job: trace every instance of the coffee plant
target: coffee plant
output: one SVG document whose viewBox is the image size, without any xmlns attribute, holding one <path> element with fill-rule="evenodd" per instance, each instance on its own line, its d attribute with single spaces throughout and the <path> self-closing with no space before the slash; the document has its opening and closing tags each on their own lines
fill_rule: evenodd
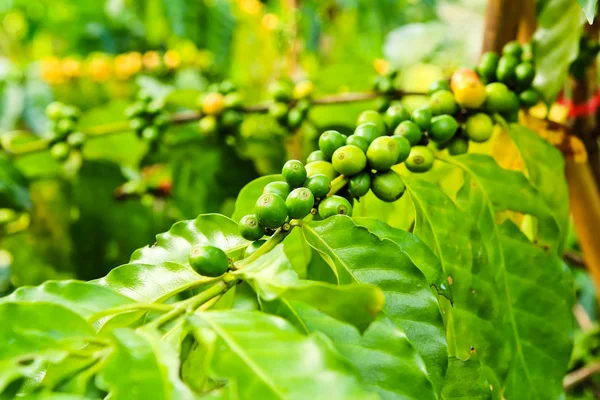
<svg viewBox="0 0 600 400">
<path fill-rule="evenodd" d="M 44 109 L 50 123 L 46 134 L 34 140 L 17 131 L 0 137 L 0 236 L 27 228 L 32 201 L 22 159 L 46 153 L 72 183 L 75 196 L 102 197 L 99 190 L 81 183 L 89 168 L 105 168 L 86 161 L 119 156 L 121 149 L 110 141 L 99 157 L 86 145 L 122 134 L 141 144 L 138 154 L 120 165 L 126 181 L 106 180 L 112 196 L 127 205 L 135 221 L 140 204 L 158 208 L 174 196 L 178 221 L 149 244 L 134 251 L 127 262 L 92 280 L 52 279 L 39 284 L 0 289 L 0 355 L 0 398 L 42 399 L 565 399 L 565 376 L 579 361 L 573 309 L 576 303 L 575 280 L 563 258 L 570 241 L 569 191 L 565 174 L 565 144 L 546 140 L 550 127 L 575 142 L 565 125 L 546 120 L 542 110 L 557 98 L 557 74 L 570 72 L 580 79 L 598 52 L 598 44 L 584 35 L 561 43 L 576 50 L 556 69 L 546 64 L 555 59 L 544 30 L 551 12 L 583 16 L 576 2 L 549 1 L 539 16 L 541 26 L 532 43 L 507 42 L 500 52 L 485 51 L 473 68 L 456 68 L 448 79 L 435 80 L 426 94 L 398 89 L 404 70 L 382 67 L 371 92 L 320 96 L 318 85 L 307 78 L 278 78 L 269 85 L 267 102 L 255 103 L 245 100 L 249 92 L 229 78 L 215 79 L 203 89 L 169 93 L 155 81 L 98 117 L 56 100 Z M 372 100 L 372 107 L 362 107 L 353 126 L 318 126 L 311 117 L 314 109 Z M 170 177 L 209 173 L 216 169 L 211 185 L 187 188 Z M 116 57 L 133 68 L 127 78 L 149 67 L 153 52 Z M 211 201 L 223 211 L 185 218 L 193 201 Z M 188 168 L 186 148 L 199 140 L 210 145 Z M 167 51 L 157 68 L 176 68 L 174 53 Z M 85 244 L 93 254 L 117 251 L 94 241 Z M 66 73 L 46 69 L 45 78 L 58 85 Z M 92 212 L 99 230 L 110 213 L 103 209 Z M 260 150 L 272 147 L 281 159 L 264 160 Z M 121 237 L 134 236 L 134 228 L 118 221 Z M 82 225 L 73 229 L 83 245 L 88 234 Z M 238 193 L 229 208 L 221 202 L 229 192 Z M 497 154 L 498 147 L 513 156 L 513 165 Z M 214 156 L 213 148 L 224 149 L 226 156 Z M 418 103 L 404 101 L 416 95 Z"/>
</svg>

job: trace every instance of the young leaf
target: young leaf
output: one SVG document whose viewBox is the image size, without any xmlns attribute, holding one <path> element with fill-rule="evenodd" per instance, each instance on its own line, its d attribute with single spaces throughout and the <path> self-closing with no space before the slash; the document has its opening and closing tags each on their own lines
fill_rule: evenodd
<svg viewBox="0 0 600 400">
<path fill-rule="evenodd" d="M 401 250 L 398 246 L 389 240 L 382 240 L 363 227 L 358 226 L 348 216 L 333 216 L 323 221 L 306 223 L 302 225 L 303 232 L 309 244 L 319 251 L 334 271 L 340 284 L 361 283 L 369 283 L 379 287 L 384 291 L 386 299 L 385 314 L 403 329 L 425 362 L 431 380 L 436 388 L 440 388 L 447 364 L 448 353 L 444 328 L 437 301 L 423 274 Z"/>
<path fill-rule="evenodd" d="M 350 285 L 340 286 L 307 280 L 300 280 L 293 270 L 289 261 L 283 251 L 283 246 L 279 245 L 273 250 L 247 265 L 237 273 L 243 280 L 248 281 L 262 299 L 269 302 L 279 298 L 282 306 L 290 306 L 288 302 L 299 301 L 308 304 L 339 320 L 355 325 L 359 330 L 364 331 L 382 309 L 385 302 L 384 293 L 378 288 L 371 285 Z"/>
<path fill-rule="evenodd" d="M 9 302 L 0 304 L 0 394 L 13 380 L 23 377 L 32 377 L 45 367 L 47 363 L 56 363 L 68 356 L 70 352 L 81 348 L 86 339 L 95 335 L 94 329 L 80 316 L 59 305 L 47 303 L 38 303 Z"/>
<path fill-rule="evenodd" d="M 586 16 L 588 23 L 591 24 L 593 23 L 596 12 L 597 6 L 597 0 L 578 0 L 579 5 L 580 5 L 584 12 Z"/>
<path fill-rule="evenodd" d="M 60 305 L 70 310 L 75 312 L 84 318 L 87 318 L 94 313 L 110 308 L 135 302 L 130 298 L 126 297 L 106 287 L 84 282 L 71 280 L 65 281 L 48 281 L 39 286 L 33 287 L 23 287 L 19 288 L 9 296 L 0 299 L 0 302 L 12 302 L 51 303 Z"/>
<path fill-rule="evenodd" d="M 343 356 L 355 365 L 362 376 L 367 389 L 378 393 L 382 399 L 410 399 L 421 400 L 437 398 L 434 388 L 428 377 L 425 364 L 401 328 L 387 317 L 380 315 L 362 334 L 354 327 L 332 318 L 313 307 L 297 302 L 291 302 L 294 309 L 293 315 L 288 309 L 278 309 L 272 311 L 291 321 L 295 319 L 300 321 L 307 332 L 321 332 L 329 337 Z"/>
<path fill-rule="evenodd" d="M 452 284 L 453 306 L 445 305 L 443 309 L 445 314 L 449 354 L 461 358 L 470 358 L 471 348 L 475 349 L 500 377 L 495 380 L 497 388 L 500 384 L 501 378 L 506 372 L 507 367 L 500 361 L 509 348 L 502 334 L 502 316 L 496 286 L 496 275 L 488 261 L 483 247 L 481 234 L 473 222 L 480 217 L 474 212 L 469 215 L 460 210 L 454 203 L 438 186 L 423 179 L 412 177 L 403 177 L 408 193 L 414 204 L 416 213 L 416 221 L 414 233 L 429 246 L 439 259 L 442 266 Z"/>
<path fill-rule="evenodd" d="M 326 392 L 328 399 L 376 399 L 376 395 L 367 393 L 363 388 L 360 378 L 354 369 L 335 349 L 331 342 L 324 335 L 305 336 L 299 333 L 286 321 L 280 318 L 257 312 L 233 311 L 209 311 L 188 316 L 188 322 L 191 326 L 198 341 L 210 351 L 210 356 L 207 362 L 207 372 L 212 379 L 226 380 L 227 384 L 225 389 L 231 398 L 264 400 L 288 398 L 305 399 L 322 397 Z"/>
<path fill-rule="evenodd" d="M 577 57 L 579 50 L 579 42 L 582 30 L 582 20 L 583 14 L 577 3 L 571 0 L 548 0 L 544 6 L 537 20 L 538 26 L 533 38 L 534 54 L 536 69 L 536 74 L 534 82 L 534 86 L 542 95 L 547 104 L 552 104 L 566 82 L 570 65 Z"/>
<path fill-rule="evenodd" d="M 559 250 L 563 247 L 569 224 L 569 200 L 568 187 L 564 173 L 565 162 L 562 153 L 532 130 L 517 124 L 510 124 L 506 131 L 516 146 L 525 164 L 528 178 L 532 186 L 536 188 L 542 200 L 546 203 L 560 230 Z"/>
<path fill-rule="evenodd" d="M 181 264 L 188 265 L 188 255 L 194 245 L 201 244 L 206 244 L 220 248 L 233 258 L 250 243 L 239 236 L 237 223 L 227 217 L 217 214 L 204 214 L 199 216 L 194 220 L 181 221 L 174 224 L 168 232 L 157 235 L 155 244 L 136 250 L 133 254 L 129 262 L 154 265 L 166 262 L 175 262 Z"/>
<path fill-rule="evenodd" d="M 100 375 L 101 381 L 106 385 L 109 392 L 109 398 L 117 400 L 121 399 L 126 400 L 136 399 L 177 400 L 194 399 L 192 391 L 179 379 L 179 364 L 178 353 L 166 343 L 160 341 L 160 336 L 152 332 L 122 328 L 114 331 L 115 348 L 109 357 Z"/>
<path fill-rule="evenodd" d="M 477 400 L 487 400 L 492 398 L 492 394 L 489 384 L 483 376 L 481 365 L 478 361 L 471 359 L 464 361 L 454 357 L 449 358 L 448 371 L 445 378 L 444 385 L 441 395 L 443 400 L 460 400 L 464 399 Z"/>
</svg>

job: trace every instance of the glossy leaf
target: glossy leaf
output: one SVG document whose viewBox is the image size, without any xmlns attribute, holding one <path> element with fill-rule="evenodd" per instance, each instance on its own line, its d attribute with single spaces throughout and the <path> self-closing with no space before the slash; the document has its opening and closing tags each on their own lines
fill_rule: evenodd
<svg viewBox="0 0 600 400">
<path fill-rule="evenodd" d="M 568 187 L 564 173 L 565 163 L 561 152 L 533 131 L 518 124 L 510 124 L 507 133 L 516 145 L 525 165 L 528 179 L 532 186 L 536 188 L 542 200 L 546 203 L 554 218 L 560 230 L 560 237 L 559 248 L 563 247 L 565 238 L 568 231 L 569 217 L 569 198 Z"/>
<path fill-rule="evenodd" d="M 151 332 L 122 328 L 114 331 L 115 348 L 109 357 L 101 374 L 101 379 L 106 385 L 109 392 L 108 398 L 117 400 L 146 399 L 168 399 L 177 400 L 194 399 L 192 391 L 179 379 L 179 361 L 177 352 L 166 343 L 161 341 L 159 335 Z"/>
<path fill-rule="evenodd" d="M 419 239 L 416 235 L 406 231 L 392 227 L 382 221 L 372 218 L 353 218 L 358 225 L 365 227 L 380 238 L 390 240 L 398 245 L 401 249 L 421 271 L 425 276 L 428 282 L 435 287 L 439 294 L 452 301 L 452 296 L 448 281 L 444 274 L 443 268 L 435 255 L 424 242 Z"/>
<path fill-rule="evenodd" d="M 486 186 L 481 184 L 478 176 L 470 174 L 466 168 L 465 184 L 459 194 L 459 201 L 476 216 L 477 227 L 485 239 L 483 243 L 489 262 L 489 267 L 495 275 L 496 289 L 499 297 L 503 324 L 502 331 L 505 342 L 511 350 L 500 357 L 494 352 L 498 362 L 495 366 L 489 364 L 489 360 L 481 360 L 487 365 L 492 366 L 497 373 L 509 369 L 505 384 L 505 398 L 520 397 L 545 399 L 558 397 L 562 391 L 562 380 L 567 368 L 572 345 L 571 335 L 572 323 L 571 309 L 573 302 L 573 289 L 570 277 L 563 269 L 562 263 L 555 253 L 545 251 L 531 244 L 513 223 L 509 221 L 500 226 L 495 223 L 495 208 L 488 195 Z"/>
<path fill-rule="evenodd" d="M 33 287 L 23 287 L 19 288 L 9 296 L 0 299 L 0 302 L 16 302 L 49 303 L 60 305 L 70 310 L 75 312 L 84 318 L 88 318 L 92 314 L 109 308 L 116 307 L 121 305 L 133 303 L 133 300 L 105 287 L 91 283 L 71 280 L 65 281 L 48 281 L 39 286 Z"/>
<path fill-rule="evenodd" d="M 269 183 L 282 180 L 282 175 L 268 175 L 255 179 L 244 186 L 237 197 L 233 214 L 232 219 L 237 222 L 243 217 L 248 214 L 254 214 L 255 205 L 257 200 L 262 194 L 265 186 Z"/>
<path fill-rule="evenodd" d="M 425 242 L 439 259 L 442 266 L 450 281 L 454 304 L 445 304 L 443 310 L 446 324 L 449 354 L 464 359 L 469 358 L 474 348 L 498 376 L 494 383 L 498 387 L 508 367 L 504 360 L 509 349 L 502 332 L 502 316 L 496 286 L 496 274 L 489 264 L 482 242 L 482 238 L 475 222 L 480 217 L 473 209 L 471 216 L 463 212 L 437 185 L 416 177 L 403 177 L 408 193 L 414 204 L 416 213 L 415 235 Z"/>
<path fill-rule="evenodd" d="M 306 239 L 310 245 L 318 251 L 333 269 L 340 284 L 361 283 L 369 283 L 379 287 L 384 291 L 386 299 L 385 314 L 405 331 L 408 337 L 424 360 L 431 380 L 436 388 L 440 388 L 447 364 L 447 347 L 444 328 L 436 297 L 422 273 L 400 249 L 396 244 L 388 240 L 382 240 L 363 227 L 358 226 L 348 216 L 334 216 L 320 222 L 305 223 L 302 227 Z"/>
<path fill-rule="evenodd" d="M 449 163 L 457 166 L 470 176 L 474 178 L 495 211 L 513 211 L 534 216 L 538 223 L 537 241 L 542 245 L 552 247 L 556 252 L 559 244 L 559 227 L 551 209 L 545 202 L 537 190 L 533 187 L 522 173 L 503 169 L 490 156 L 479 154 L 470 154 L 461 156 L 445 158 Z"/>
<path fill-rule="evenodd" d="M 578 4 L 571 0 L 548 0 L 544 6 L 537 20 L 538 26 L 533 38 L 534 54 L 534 59 L 536 67 L 536 75 L 533 85 L 542 95 L 547 104 L 553 103 L 561 89 L 565 85 L 570 65 L 577 57 L 579 50 L 579 42 L 582 31 L 583 14 Z"/>
<path fill-rule="evenodd" d="M 7 208 L 14 209 L 18 211 L 26 210 L 30 209 L 32 205 L 30 196 L 28 190 L 28 181 L 16 167 L 6 158 L 0 156 L 0 208 Z"/>
<path fill-rule="evenodd" d="M 149 264 L 153 265 L 168 262 L 175 262 L 184 265 L 188 264 L 188 255 L 194 245 L 201 244 L 206 244 L 220 248 L 233 258 L 237 256 L 250 243 L 238 235 L 237 223 L 227 217 L 217 214 L 204 214 L 199 216 L 194 220 L 181 221 L 174 224 L 168 232 L 157 235 L 155 244 L 136 250 L 131 257 L 131 263 Z"/>
<path fill-rule="evenodd" d="M 374 399 L 378 396 L 366 392 L 356 371 L 335 349 L 331 341 L 322 335 L 305 336 L 299 333 L 284 319 L 256 312 L 234 311 L 211 311 L 193 314 L 188 320 L 198 341 L 210 351 L 210 357 L 207 361 L 207 372 L 212 379 L 224 379 L 228 382 L 225 389 L 230 398 L 267 400 L 287 398 L 298 399 L 321 398 L 327 392 L 327 399 Z"/>
<path fill-rule="evenodd" d="M 80 316 L 59 305 L 47 303 L 40 303 L 9 302 L 0 304 L 0 394 L 13 380 L 23 377 L 32 377 L 45 367 L 47 362 L 56 363 L 64 359 L 70 352 L 81 348 L 87 338 L 95 335 L 94 329 Z"/>
<path fill-rule="evenodd" d="M 481 366 L 477 360 L 470 359 L 464 361 L 454 357 L 449 358 L 448 371 L 445 378 L 444 385 L 441 396 L 445 400 L 459 399 L 484 400 L 491 399 L 492 397 L 490 386 L 483 376 Z"/>
<path fill-rule="evenodd" d="M 298 301 L 308 304 L 339 320 L 355 325 L 359 330 L 364 331 L 384 307 L 385 299 L 383 292 L 375 286 L 358 284 L 339 286 L 308 280 L 300 280 L 292 267 L 283 250 L 283 246 L 279 245 L 273 250 L 254 261 L 244 266 L 237 274 L 250 284 L 262 299 L 268 301 L 279 300 L 283 307 L 289 306 L 289 302 Z"/>
<path fill-rule="evenodd" d="M 437 398 L 423 361 L 400 327 L 388 318 L 381 315 L 362 334 L 354 327 L 332 318 L 321 312 L 315 308 L 299 302 L 290 302 L 293 309 L 286 307 L 281 307 L 272 311 L 292 322 L 297 320 L 307 332 L 320 332 L 328 336 L 343 356 L 355 365 L 362 376 L 367 389 L 377 393 L 384 399 L 410 399 L 421 400 Z"/>
</svg>

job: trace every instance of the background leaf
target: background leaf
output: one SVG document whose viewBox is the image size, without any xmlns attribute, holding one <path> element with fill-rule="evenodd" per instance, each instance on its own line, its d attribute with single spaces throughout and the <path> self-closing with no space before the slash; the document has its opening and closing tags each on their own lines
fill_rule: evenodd
<svg viewBox="0 0 600 400">
<path fill-rule="evenodd" d="M 597 0 L 578 0 L 578 2 L 585 14 L 589 24 L 593 23 L 597 8 Z"/>
<path fill-rule="evenodd" d="M 454 357 L 449 358 L 448 371 L 445 378 L 444 386 L 441 396 L 443 400 L 461 399 L 484 400 L 492 398 L 492 393 L 489 384 L 482 375 L 481 367 L 478 361 L 471 359 L 464 361 Z"/>
</svg>

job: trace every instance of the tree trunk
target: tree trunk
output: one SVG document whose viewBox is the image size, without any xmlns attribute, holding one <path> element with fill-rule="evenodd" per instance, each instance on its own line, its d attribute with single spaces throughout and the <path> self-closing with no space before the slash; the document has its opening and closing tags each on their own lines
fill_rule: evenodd
<svg viewBox="0 0 600 400">
<path fill-rule="evenodd" d="M 486 12 L 484 38 L 482 48 L 482 52 L 491 51 L 501 52 L 503 46 L 508 42 L 517 38 L 517 34 L 519 30 L 519 24 L 525 7 L 524 4 L 527 1 L 519 0 L 488 0 L 488 4 Z"/>
</svg>

